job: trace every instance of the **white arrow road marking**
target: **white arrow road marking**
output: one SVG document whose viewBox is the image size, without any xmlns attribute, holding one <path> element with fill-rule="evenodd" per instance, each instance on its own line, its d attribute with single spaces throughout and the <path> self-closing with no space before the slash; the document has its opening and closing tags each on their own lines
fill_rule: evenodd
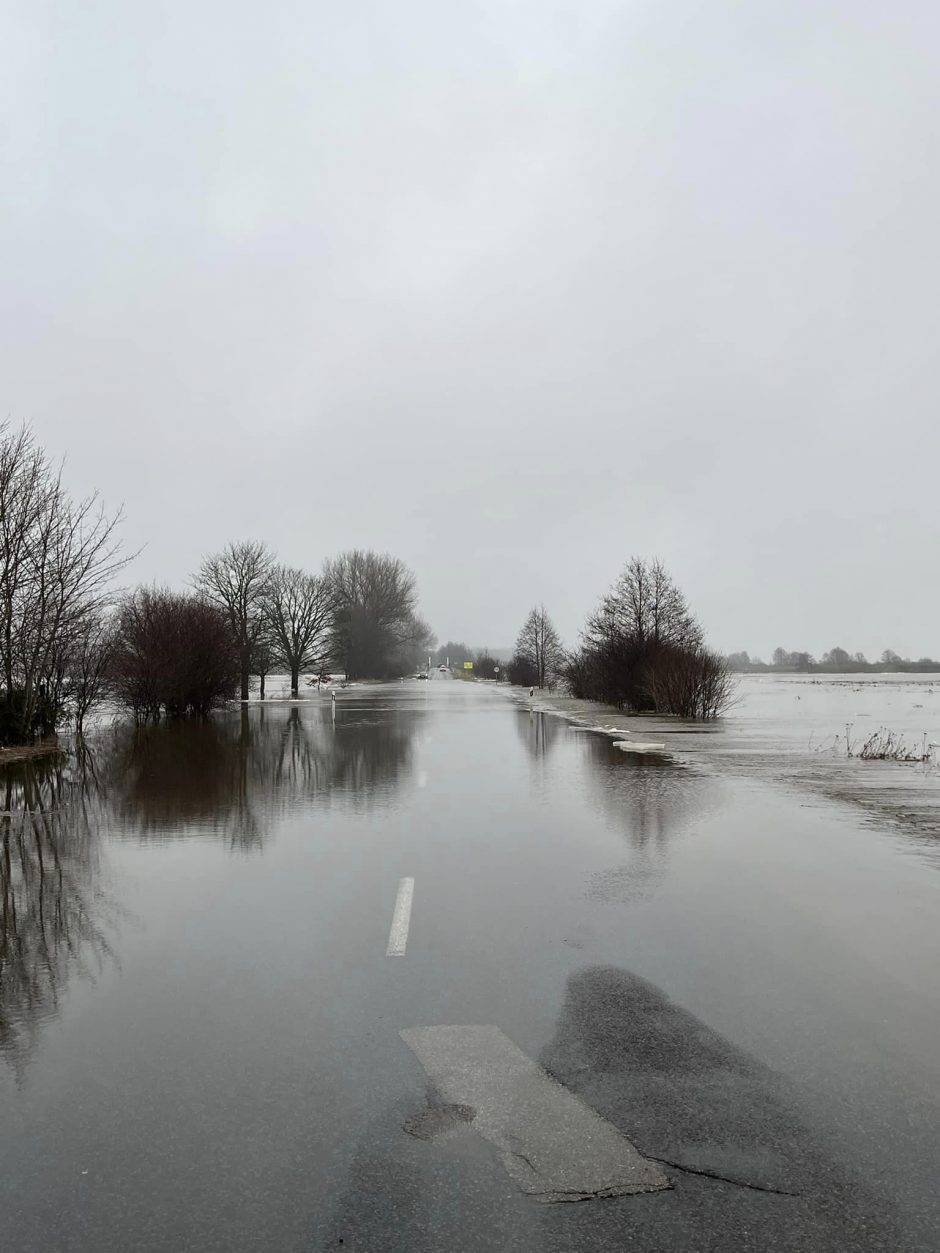
<svg viewBox="0 0 940 1253">
<path fill-rule="evenodd" d="M 620 1132 L 532 1061 L 494 1025 L 417 1027 L 399 1033 L 418 1058 L 442 1101 L 474 1109 L 472 1125 L 499 1150 L 505 1170 L 524 1192 L 542 1201 L 571 1201 L 669 1189 L 669 1180 L 659 1167 L 643 1157 Z"/>
<path fill-rule="evenodd" d="M 388 957 L 405 955 L 409 931 L 414 889 L 414 877 L 404 877 L 399 880 L 397 896 L 393 914 L 386 955 Z"/>
</svg>

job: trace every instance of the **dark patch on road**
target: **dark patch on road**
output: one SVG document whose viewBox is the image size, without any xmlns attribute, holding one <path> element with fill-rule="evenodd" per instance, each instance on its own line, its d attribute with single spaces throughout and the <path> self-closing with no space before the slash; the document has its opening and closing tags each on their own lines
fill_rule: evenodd
<svg viewBox="0 0 940 1253">
<path fill-rule="evenodd" d="M 571 975 L 555 1037 L 539 1059 L 545 1068 L 627 1136 L 644 1156 L 680 1172 L 716 1181 L 719 1185 L 775 1195 L 794 1212 L 789 1220 L 797 1247 L 815 1250 L 879 1250 L 904 1247 L 896 1232 L 891 1197 L 877 1195 L 826 1152 L 802 1120 L 793 1091 L 784 1079 L 718 1034 L 647 981 L 619 968 L 593 967 Z M 805 1225 L 805 1243 L 797 1243 Z"/>
<path fill-rule="evenodd" d="M 459 1127 L 472 1121 L 476 1112 L 472 1106 L 456 1103 L 430 1107 L 419 1114 L 406 1120 L 403 1124 L 403 1130 L 408 1134 L 421 1140 L 430 1141 L 447 1134 Z"/>
</svg>

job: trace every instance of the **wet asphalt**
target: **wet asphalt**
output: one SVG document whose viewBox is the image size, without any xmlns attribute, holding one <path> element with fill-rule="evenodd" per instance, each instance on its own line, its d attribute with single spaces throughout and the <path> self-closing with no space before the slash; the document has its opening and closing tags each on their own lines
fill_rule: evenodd
<svg viewBox="0 0 940 1253">
<path fill-rule="evenodd" d="M 142 738 L 110 737 L 98 750 L 97 781 L 54 837 L 63 880 L 48 905 L 63 925 L 26 928 L 23 909 L 39 910 L 22 847 L 17 922 L 5 921 L 0 1007 L 0 1197 L 4 1249 L 88 1251 L 422 1250 L 925 1251 L 940 1248 L 935 1176 L 940 1155 L 936 867 L 897 837 L 862 825 L 852 811 L 670 759 L 629 757 L 595 735 L 515 704 L 489 687 L 442 679 L 340 691 L 335 712 L 323 699 L 223 715 L 211 730 L 159 728 Z M 646 1194 L 547 1203 L 523 1194 L 467 1108 L 454 1113 L 398 1033 L 425 1026 L 491 1024 L 663 1170 L 671 1187 Z M 401 877 L 415 879 L 406 954 L 385 956 Z M 10 951 L 34 958 L 27 987 L 12 988 Z"/>
</svg>

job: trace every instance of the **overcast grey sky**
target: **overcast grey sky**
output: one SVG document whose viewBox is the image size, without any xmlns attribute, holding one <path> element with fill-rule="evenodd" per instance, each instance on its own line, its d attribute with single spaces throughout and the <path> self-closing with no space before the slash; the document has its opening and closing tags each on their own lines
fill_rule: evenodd
<svg viewBox="0 0 940 1253">
<path fill-rule="evenodd" d="M 935 0 L 543 0 L 304 2 L 0 0 L 0 414 L 30 422 L 50 452 L 67 455 L 69 484 L 126 504 L 128 543 L 147 545 L 129 577 L 183 585 L 203 553 L 233 538 L 264 537 L 286 561 L 311 566 L 348 545 L 392 550 L 417 571 L 424 613 L 439 636 L 510 645 L 531 603 L 543 600 L 568 642 L 630 553 L 664 558 L 720 649 L 827 648 L 940 655 L 938 360 L 940 177 L 940 7 Z"/>
</svg>

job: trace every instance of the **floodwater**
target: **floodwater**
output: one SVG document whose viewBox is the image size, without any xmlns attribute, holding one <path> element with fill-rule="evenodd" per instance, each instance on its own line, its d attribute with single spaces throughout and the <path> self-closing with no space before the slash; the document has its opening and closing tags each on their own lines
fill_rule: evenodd
<svg viewBox="0 0 940 1253">
<path fill-rule="evenodd" d="M 636 1249 L 936 1249 L 935 1165 L 940 1153 L 940 972 L 940 865 L 926 824 L 894 822 L 884 795 L 900 777 L 926 813 L 940 788 L 936 771 L 816 752 L 852 718 L 939 740 L 940 682 L 876 683 L 746 680 L 733 716 L 712 729 L 668 726 L 669 752 L 643 758 L 614 749 L 611 737 L 483 686 L 446 680 L 356 688 L 242 708 L 196 724 L 104 728 L 83 758 L 7 767 L 0 827 L 0 1246 L 13 1252 L 135 1250 L 465 1249 L 620 1249 L 629 1227 Z M 493 1024 L 653 1157 L 753 1185 L 748 1189 L 682 1173 L 668 1194 L 542 1207 L 522 1196 L 469 1126 L 439 1145 L 403 1132 L 434 1097 L 399 1031 L 430 1024 Z M 385 957 L 401 877 L 414 878 L 414 904 L 405 957 Z M 851 795 L 859 769 L 878 771 L 877 806 Z"/>
<path fill-rule="evenodd" d="M 856 807 L 860 820 L 898 828 L 921 838 L 923 851 L 940 850 L 940 674 L 796 675 L 763 675 L 739 676 L 734 704 L 724 719 L 706 725 L 647 717 L 633 717 L 599 706 L 558 697 L 537 698 L 536 705 L 552 712 L 562 711 L 583 727 L 620 727 L 638 739 L 664 742 L 673 758 L 743 776 L 754 776 L 777 784 L 788 783 L 797 791 L 847 802 Z M 908 754 L 927 761 L 880 761 L 861 758 L 867 740 L 889 731 Z"/>
</svg>

